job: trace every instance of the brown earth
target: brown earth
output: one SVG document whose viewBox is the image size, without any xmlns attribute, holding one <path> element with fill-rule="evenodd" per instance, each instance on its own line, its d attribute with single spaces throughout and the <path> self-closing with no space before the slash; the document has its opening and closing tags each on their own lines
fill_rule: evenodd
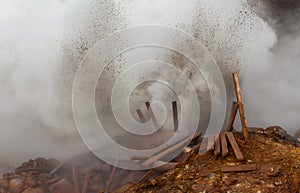
<svg viewBox="0 0 300 193">
<path fill-rule="evenodd" d="M 219 156 L 215 156 L 211 151 L 203 155 L 195 155 L 191 157 L 188 163 L 180 166 L 146 182 L 137 184 L 132 186 L 124 192 L 149 192 L 153 193 L 158 192 L 201 192 L 205 193 L 226 192 L 272 193 L 276 192 L 285 193 L 293 193 L 300 192 L 300 152 L 299 143 L 285 140 L 291 138 L 279 129 L 281 127 L 271 127 L 265 130 L 259 130 L 249 133 L 249 142 L 245 143 L 241 133 L 234 133 L 245 159 L 244 161 L 237 161 L 231 149 L 229 156 L 223 158 Z M 249 164 L 257 164 L 257 171 L 241 172 L 229 172 L 223 173 L 219 170 L 223 166 Z"/>
<path fill-rule="evenodd" d="M 245 143 L 242 134 L 238 132 L 233 133 L 246 160 L 238 161 L 235 157 L 233 151 L 229 149 L 230 154 L 225 157 L 216 156 L 211 152 L 201 155 L 196 153 L 192 154 L 186 163 L 178 165 L 177 167 L 164 173 L 155 172 L 147 178 L 145 178 L 139 183 L 147 171 L 131 171 L 113 167 L 105 163 L 98 159 L 90 153 L 79 155 L 68 161 L 61 163 L 55 160 L 40 158 L 23 163 L 20 167 L 16 168 L 14 172 L 4 174 L 0 180 L 0 193 L 74 193 L 76 188 L 75 181 L 81 193 L 85 186 L 86 193 L 95 193 L 104 192 L 105 189 L 115 192 L 154 192 L 203 192 L 207 193 L 212 192 L 247 192 L 261 193 L 276 192 L 293 193 L 300 192 L 300 145 L 297 141 L 297 137 L 293 138 L 287 135 L 286 131 L 279 127 L 274 126 L 266 129 L 251 129 L 249 136 L 249 142 Z M 225 172 L 220 170 L 225 166 L 244 165 L 247 164 L 255 165 L 254 171 L 238 172 Z M 77 180 L 74 180 L 74 165 L 77 173 Z M 114 169 L 114 175 L 111 174 Z"/>
</svg>

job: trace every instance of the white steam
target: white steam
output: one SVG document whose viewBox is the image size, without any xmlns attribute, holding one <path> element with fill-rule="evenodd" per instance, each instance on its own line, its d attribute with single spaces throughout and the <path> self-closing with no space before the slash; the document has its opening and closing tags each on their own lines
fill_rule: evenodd
<svg viewBox="0 0 300 193">
<path fill-rule="evenodd" d="M 162 24 L 182 29 L 193 35 L 208 48 L 222 70 L 228 84 L 231 79 L 230 73 L 235 70 L 241 70 L 242 86 L 245 101 L 245 106 L 249 125 L 265 127 L 272 124 L 282 125 L 292 133 L 298 126 L 298 119 L 300 111 L 299 100 L 299 87 L 300 83 L 299 68 L 299 52 L 300 34 L 299 30 L 286 36 L 282 33 L 279 40 L 270 25 L 257 15 L 246 1 L 236 0 L 216 0 L 186 1 L 160 0 L 102 1 L 88 0 L 84 1 L 56 0 L 41 1 L 17 0 L 2 0 L 0 4 L 0 111 L 0 146 L 0 160 L 15 164 L 19 164 L 27 159 L 39 156 L 44 156 L 64 159 L 85 150 L 74 125 L 71 106 L 71 94 L 73 81 L 76 70 L 86 52 L 93 44 L 113 31 L 128 26 L 140 24 Z M 232 91 L 232 85 L 227 85 L 229 90 Z M 276 49 L 271 50 L 276 44 Z"/>
</svg>

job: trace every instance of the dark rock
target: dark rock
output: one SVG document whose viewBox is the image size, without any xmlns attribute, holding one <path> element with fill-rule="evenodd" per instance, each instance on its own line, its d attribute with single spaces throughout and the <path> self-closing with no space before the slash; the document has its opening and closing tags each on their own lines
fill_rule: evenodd
<svg viewBox="0 0 300 193">
<path fill-rule="evenodd" d="M 285 140 L 293 143 L 295 142 L 295 138 L 289 135 L 286 130 L 279 126 L 271 126 L 267 128 L 266 127 L 265 133 L 266 131 L 267 136 L 274 140 L 274 141 L 282 143 L 284 139 Z"/>
</svg>

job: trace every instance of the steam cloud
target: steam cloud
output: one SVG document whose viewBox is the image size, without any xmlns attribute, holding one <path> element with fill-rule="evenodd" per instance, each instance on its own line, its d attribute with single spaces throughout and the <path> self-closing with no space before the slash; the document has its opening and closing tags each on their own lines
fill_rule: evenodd
<svg viewBox="0 0 300 193">
<path fill-rule="evenodd" d="M 298 127 L 298 119 L 300 111 L 299 92 L 300 79 L 298 75 L 300 54 L 300 25 L 299 9 L 294 4 L 293 11 L 289 15 L 285 16 L 292 8 L 280 9 L 267 2 L 231 0 L 226 2 L 222 0 L 180 1 L 163 0 L 105 1 L 88 0 L 79 2 L 74 0 L 54 1 L 9 1 L 0 2 L 0 56 L 1 60 L 0 83 L 0 121 L 1 125 L 0 146 L 0 161 L 17 164 L 27 159 L 38 156 L 55 157 L 63 159 L 86 150 L 76 130 L 72 116 L 71 101 L 72 86 L 76 70 L 85 54 L 93 44 L 113 31 L 132 25 L 145 24 L 163 24 L 182 29 L 190 33 L 207 47 L 222 71 L 228 87 L 229 103 L 232 99 L 231 71 L 239 70 L 241 74 L 243 91 L 247 116 L 249 125 L 265 127 L 272 124 L 280 125 L 286 128 L 292 135 Z"/>
</svg>

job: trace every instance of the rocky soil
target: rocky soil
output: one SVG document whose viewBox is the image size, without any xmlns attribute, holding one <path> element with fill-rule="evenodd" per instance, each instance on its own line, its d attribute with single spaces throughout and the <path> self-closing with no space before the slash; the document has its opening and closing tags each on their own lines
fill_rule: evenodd
<svg viewBox="0 0 300 193">
<path fill-rule="evenodd" d="M 293 193 L 300 192 L 300 148 L 298 141 L 287 134 L 284 129 L 276 127 L 270 127 L 265 130 L 261 129 L 254 129 L 249 135 L 250 139 L 248 143 L 244 142 L 243 137 L 241 133 L 236 132 L 235 136 L 245 158 L 245 161 L 238 161 L 231 151 L 229 156 L 223 158 L 219 156 L 215 156 L 211 151 L 203 155 L 193 155 L 188 162 L 189 163 L 180 166 L 146 182 L 140 183 L 130 187 L 126 192 L 191 192 L 201 192 L 210 193 L 222 192 L 269 193 Z M 257 170 L 245 172 L 221 172 L 221 168 L 225 166 L 240 165 L 244 164 L 257 164 Z"/>
<path fill-rule="evenodd" d="M 252 128 L 249 134 L 250 140 L 246 143 L 243 139 L 243 135 L 238 132 L 233 133 L 246 160 L 238 161 L 235 157 L 231 148 L 227 157 L 215 156 L 212 152 L 208 152 L 204 155 L 200 155 L 195 152 L 189 156 L 187 162 L 179 164 L 176 168 L 170 170 L 164 173 L 157 172 L 149 173 L 149 171 L 131 171 L 113 167 L 105 163 L 98 159 L 90 153 L 81 154 L 63 163 L 53 159 L 38 158 L 24 163 L 12 172 L 3 174 L 0 180 L 0 193 L 72 193 L 76 192 L 89 193 L 110 192 L 185 192 L 243 192 L 266 193 L 281 192 L 293 193 L 300 192 L 300 144 L 297 140 L 297 137 L 292 137 L 287 134 L 285 130 L 279 127 L 274 126 L 266 129 Z M 239 172 L 234 171 L 230 172 L 225 172 L 221 170 L 225 166 L 245 165 L 246 164 L 255 165 L 256 170 Z M 151 174 L 144 178 L 145 174 Z"/>
</svg>

